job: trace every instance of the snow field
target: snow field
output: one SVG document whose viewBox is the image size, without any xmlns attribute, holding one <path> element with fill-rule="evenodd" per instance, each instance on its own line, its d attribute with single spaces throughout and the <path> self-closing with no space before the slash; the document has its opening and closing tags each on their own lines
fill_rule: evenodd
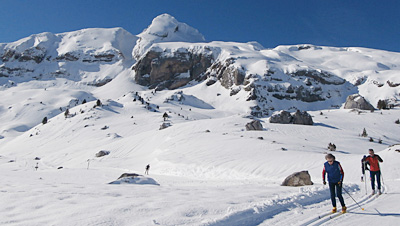
<svg viewBox="0 0 400 226">
<path fill-rule="evenodd" d="M 148 111 L 141 103 L 132 101 L 132 93 L 122 95 L 114 101 L 102 100 L 104 106 L 93 108 L 95 101 L 69 109 L 76 116 L 66 118 L 61 114 L 50 119 L 48 124 L 37 126 L 5 144 L 2 148 L 1 167 L 5 172 L 1 196 L 9 205 L 2 205 L 0 211 L 7 216 L 0 224 L 21 225 L 28 223 L 34 225 L 46 224 L 69 225 L 199 225 L 268 225 L 273 222 L 296 225 L 314 216 L 316 212 L 324 212 L 330 209 L 329 194 L 326 186 L 321 185 L 321 171 L 327 144 L 332 141 L 339 148 L 335 154 L 345 170 L 345 185 L 358 201 L 364 197 L 364 184 L 360 182 L 360 160 L 371 146 L 386 160 L 382 166 L 389 193 L 392 181 L 398 177 L 391 161 L 399 158 L 393 150 L 380 152 L 388 146 L 399 142 L 397 133 L 398 125 L 394 123 L 398 116 L 398 109 L 388 111 L 364 112 L 360 114 L 346 110 L 331 110 L 312 112 L 316 125 L 310 126 L 269 124 L 267 119 L 262 119 L 265 131 L 245 131 L 245 124 L 251 120 L 236 113 L 241 109 L 229 111 L 225 108 L 222 101 L 220 105 L 214 103 L 215 109 L 196 108 L 189 104 L 164 103 L 165 97 L 171 96 L 175 91 L 164 93 L 139 92 L 144 97 L 151 97 L 150 102 L 160 106 L 159 112 Z M 108 185 L 124 172 L 134 172 L 143 174 L 145 164 L 151 164 L 150 175 L 161 186 L 124 184 L 118 185 Z M 309 170 L 315 185 L 302 188 L 281 187 L 280 184 L 287 175 L 300 170 Z M 169 121 L 173 126 L 159 131 L 164 111 L 171 111 Z M 367 138 L 358 137 L 364 127 L 374 139 L 381 137 L 384 143 L 369 142 Z M 111 154 L 98 159 L 93 156 L 100 150 L 108 150 Z M 201 86 L 187 93 L 201 98 Z M 34 169 L 36 162 L 40 163 L 38 171 Z M 345 202 L 351 204 L 352 200 L 347 197 Z M 41 161 L 34 161 L 34 157 L 41 157 Z M 188 116 L 189 121 L 177 114 Z M 38 135 L 28 136 L 38 130 Z M 388 216 L 388 222 L 392 222 L 392 216 Z M 91 165 L 87 171 L 88 159 Z M 65 168 L 57 170 L 61 166 Z"/>
</svg>

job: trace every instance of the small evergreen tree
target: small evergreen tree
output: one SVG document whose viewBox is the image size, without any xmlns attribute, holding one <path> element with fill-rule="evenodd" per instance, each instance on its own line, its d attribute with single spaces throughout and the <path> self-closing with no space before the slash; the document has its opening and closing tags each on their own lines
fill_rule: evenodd
<svg viewBox="0 0 400 226">
<path fill-rule="evenodd" d="M 363 137 L 367 137 L 368 135 L 365 128 L 364 128 L 362 133 L 361 136 Z"/>
<path fill-rule="evenodd" d="M 88 103 L 87 102 L 85 98 L 82 102 L 82 104 Z"/>
<path fill-rule="evenodd" d="M 377 106 L 377 107 L 379 110 L 383 109 L 387 109 L 387 104 L 385 100 L 379 100 Z"/>
<path fill-rule="evenodd" d="M 370 142 L 374 142 L 374 140 L 371 136 L 369 140 Z"/>
<path fill-rule="evenodd" d="M 69 115 L 69 109 L 67 108 L 64 114 L 64 115 L 66 119 Z"/>
<path fill-rule="evenodd" d="M 101 106 L 102 104 L 100 100 L 98 99 L 96 103 L 96 106 Z"/>
<path fill-rule="evenodd" d="M 166 111 L 163 115 L 164 122 L 165 120 L 166 122 L 166 120 L 169 116 Z"/>
<path fill-rule="evenodd" d="M 47 124 L 48 120 L 47 117 L 44 117 L 42 121 L 42 124 Z"/>
<path fill-rule="evenodd" d="M 400 119 L 398 119 L 394 122 L 397 124 L 400 124 Z"/>
</svg>

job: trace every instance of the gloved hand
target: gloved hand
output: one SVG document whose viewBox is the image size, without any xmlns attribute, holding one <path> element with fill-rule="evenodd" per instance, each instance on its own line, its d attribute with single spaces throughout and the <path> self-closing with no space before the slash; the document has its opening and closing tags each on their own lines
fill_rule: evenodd
<svg viewBox="0 0 400 226">
<path fill-rule="evenodd" d="M 323 184 L 326 185 L 326 181 L 323 181 Z"/>
<path fill-rule="evenodd" d="M 362 175 L 361 178 L 361 182 L 364 182 L 364 179 Z"/>
<path fill-rule="evenodd" d="M 340 186 L 342 186 L 342 181 L 339 181 L 338 184 Z"/>
</svg>

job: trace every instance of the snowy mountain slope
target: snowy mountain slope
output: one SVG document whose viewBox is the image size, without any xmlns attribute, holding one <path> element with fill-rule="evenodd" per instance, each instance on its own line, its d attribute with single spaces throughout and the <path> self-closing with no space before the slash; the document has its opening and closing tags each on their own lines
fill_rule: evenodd
<svg viewBox="0 0 400 226">
<path fill-rule="evenodd" d="M 12 43 L 0 44 L 0 81 L 3 90 L 31 80 L 45 81 L 62 78 L 75 82 L 84 92 L 91 90 L 106 99 L 121 95 L 120 92 L 107 91 L 109 97 L 102 95 L 100 91 L 82 86 L 82 84 L 103 86 L 117 77 L 130 76 L 140 85 L 161 89 L 167 87 L 174 89 L 195 85 L 205 80 L 210 87 L 216 81 L 228 90 L 234 101 L 251 108 L 250 114 L 257 116 L 267 116 L 278 110 L 318 110 L 341 107 L 349 94 L 359 93 L 375 106 L 378 100 L 384 99 L 396 104 L 400 92 L 398 76 L 398 70 L 400 63 L 399 54 L 362 48 L 347 48 L 321 47 L 309 45 L 281 46 L 271 49 L 264 49 L 255 43 L 214 42 L 204 43 L 204 37 L 196 30 L 167 14 L 163 14 L 153 20 L 151 25 L 136 37 L 121 28 L 104 29 L 96 28 L 58 34 L 44 33 L 31 36 Z M 206 102 L 213 102 L 218 93 L 214 93 Z M 141 54 L 136 54 L 134 60 L 132 52 L 139 48 Z M 43 114 L 53 115 L 49 110 Z M 67 106 L 52 106 L 53 109 Z M 105 87 L 99 90 L 110 90 Z M 34 124 L 41 122 L 35 119 Z"/>
<path fill-rule="evenodd" d="M 359 93 L 374 105 L 380 100 L 386 100 L 394 104 L 398 101 L 399 85 L 398 77 L 399 53 L 392 53 L 385 55 L 385 51 L 375 51 L 366 49 L 365 51 L 354 51 L 358 48 L 313 47 L 309 45 L 289 46 L 282 46 L 272 49 L 257 51 L 250 43 L 229 43 L 225 42 L 195 43 L 166 42 L 154 44 L 136 63 L 133 67 L 136 73 L 136 81 L 142 85 L 158 89 L 168 88 L 172 89 L 185 85 L 193 80 L 202 81 L 207 79 L 207 84 L 211 85 L 218 80 L 226 88 L 230 90 L 232 97 L 239 92 L 247 92 L 247 100 L 255 100 L 252 114 L 257 116 L 270 115 L 274 111 L 284 109 L 318 110 L 330 108 L 338 108 L 344 103 L 348 95 Z M 201 64 L 201 67 L 193 67 L 197 65 Z M 390 68 L 383 65 L 391 65 Z"/>
<path fill-rule="evenodd" d="M 115 77 L 133 63 L 131 52 L 136 42 L 137 38 L 121 28 L 103 29 L 95 28 L 94 28 L 58 34 L 44 33 L 31 36 L 12 43 L 4 44 L 0 44 L 0 58 L 1 62 L 0 71 L 0 82 L 5 87 L 24 81 L 28 81 L 33 79 L 44 80 L 60 77 L 87 84 L 98 85 L 102 85 Z"/>
<path fill-rule="evenodd" d="M 26 223 L 23 217 L 26 210 L 32 210 L 29 219 L 34 224 L 39 223 L 68 225 L 77 223 L 96 224 L 103 222 L 112 222 L 122 225 L 132 224 L 131 219 L 135 219 L 134 225 L 180 225 L 236 225 L 245 221 L 247 225 L 270 224 L 269 218 L 275 223 L 294 224 L 315 216 L 316 211 L 324 213 L 329 210 L 328 191 L 319 181 L 326 144 L 333 141 L 339 149 L 335 154 L 345 169 L 347 189 L 358 199 L 363 198 L 364 184 L 359 182 L 359 160 L 369 147 L 379 151 L 392 144 L 400 142 L 397 135 L 398 125 L 393 122 L 398 116 L 398 109 L 380 112 L 359 114 L 346 110 L 333 110 L 313 113 L 316 126 L 295 126 L 264 123 L 265 131 L 244 131 L 244 125 L 250 120 L 239 115 L 224 117 L 213 110 L 159 102 L 167 94 L 158 92 L 151 100 L 153 104 L 160 104 L 161 112 L 148 111 L 142 103 L 132 101 L 135 93 L 129 93 L 115 101 L 103 101 L 104 106 L 93 108 L 94 101 L 71 109 L 71 114 L 78 113 L 67 119 L 62 115 L 52 118 L 48 124 L 37 126 L 2 147 L 1 167 L 7 171 L 6 186 L 1 190 L 4 197 L 11 205 L 13 212 L 2 223 L 13 222 L 17 225 Z M 151 164 L 150 176 L 160 184 L 160 188 L 146 187 L 116 187 L 104 184 L 114 180 L 123 172 L 136 172 L 140 174 L 147 163 Z M 293 172 L 308 169 L 316 185 L 303 188 L 287 188 L 279 186 L 285 177 Z M 398 177 L 394 165 L 400 155 L 394 151 L 395 147 L 379 153 L 385 161 L 382 165 L 388 190 Z M 31 205 L 25 206 L 15 199 L 13 186 L 19 187 L 19 191 L 28 191 L 22 196 L 24 200 L 40 200 Z M 157 130 L 162 121 L 162 112 L 167 109 L 171 111 L 169 121 L 173 126 L 163 130 Z M 358 137 L 364 126 L 374 139 L 382 137 L 383 143 L 369 142 L 367 138 Z M 111 155 L 100 158 L 93 157 L 100 150 L 109 150 Z M 109 211 L 86 211 L 93 208 L 93 203 L 104 207 Z M 58 218 L 44 218 L 42 212 L 51 211 Z M 40 157 L 38 173 L 34 171 L 35 157 Z M 372 201 L 366 209 L 379 208 Z M 143 97 L 152 97 L 151 92 L 141 93 Z M 43 192 L 51 192 L 54 196 L 42 196 Z M 386 218 L 381 220 L 389 223 L 396 219 Z M 30 175 L 25 180 L 16 179 L 24 175 Z M 66 208 L 71 209 L 68 213 L 61 210 Z M 89 160 L 91 170 L 86 170 Z M 346 197 L 346 202 L 350 204 L 352 200 Z M 64 169 L 56 170 L 61 165 Z M 79 209 L 73 208 L 78 203 Z M 7 162 L 16 159 L 15 163 Z"/>
<path fill-rule="evenodd" d="M 293 225 L 302 224 L 331 209 L 327 187 L 321 184 L 321 172 L 328 143 L 334 143 L 337 147 L 335 154 L 345 169 L 345 188 L 367 208 L 364 213 L 353 208 L 352 200 L 345 195 L 351 213 L 325 223 L 330 224 L 378 221 L 389 226 L 398 220 L 397 209 L 385 206 L 385 202 L 397 208 L 400 197 L 394 192 L 398 185 L 398 173 L 399 125 L 395 123 L 400 114 L 397 105 L 394 109 L 371 112 L 340 109 L 348 94 L 359 93 L 364 96 L 375 106 L 378 99 L 387 99 L 396 104 L 400 93 L 398 83 L 399 53 L 361 48 L 320 47 L 311 45 L 279 46 L 273 49 L 265 49 L 255 43 L 204 42 L 204 37 L 196 30 L 165 14 L 156 18 L 144 32 L 137 36 L 132 35 L 120 28 L 106 29 L 88 29 L 60 34 L 41 33 L 13 43 L 0 44 L 0 120 L 0 167 L 2 174 L 0 193 L 0 225 Z M 384 158 L 382 169 L 385 181 L 385 194 L 376 199 L 366 200 L 365 184 L 360 182 L 360 160 L 370 147 Z M 268 122 L 270 113 L 283 109 L 292 111 L 296 109 L 307 110 L 313 116 L 314 126 L 273 124 Z M 279 186 L 286 176 L 300 170 L 308 170 L 315 185 L 299 188 Z M 143 177 L 143 181 L 153 181 L 152 185 L 123 183 L 118 185 L 111 185 L 123 172 L 143 174 L 146 164 L 151 164 L 150 175 Z M 261 120 L 264 131 L 246 131 L 245 125 L 253 119 Z M 94 157 L 100 150 L 109 151 L 109 156 Z M 360 136 L 364 128 L 369 132 L 367 137 Z M 170 127 L 160 130 L 162 123 L 169 123 Z M 174 89 L 157 89 L 160 84 Z M 46 124 L 40 123 L 44 117 L 49 117 Z M 169 116 L 165 122 L 162 114 L 166 112 Z M 361 214 L 366 215 L 365 220 L 358 220 Z M 135 56 L 135 50 L 144 51 L 139 55 Z M 97 100 L 102 101 L 102 106 L 97 106 Z M 68 118 L 63 114 L 69 108 Z"/>
</svg>

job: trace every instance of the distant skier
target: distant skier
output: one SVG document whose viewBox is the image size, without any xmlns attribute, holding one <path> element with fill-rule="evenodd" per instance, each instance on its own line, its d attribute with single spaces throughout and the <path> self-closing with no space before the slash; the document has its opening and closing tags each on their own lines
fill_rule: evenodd
<svg viewBox="0 0 400 226">
<path fill-rule="evenodd" d="M 325 175 L 328 174 L 328 179 L 330 191 L 332 206 L 333 206 L 332 213 L 338 212 L 337 211 L 336 204 L 336 200 L 335 196 L 337 195 L 342 207 L 342 213 L 345 213 L 347 208 L 346 208 L 342 194 L 342 184 L 344 176 L 344 172 L 339 162 L 335 160 L 335 156 L 331 154 L 327 154 L 324 158 L 328 161 L 324 163 L 323 173 L 322 171 L 323 180 L 323 184 L 326 185 Z"/>
<path fill-rule="evenodd" d="M 148 164 L 145 169 L 145 174 L 149 175 L 149 173 L 150 165 Z"/>
<path fill-rule="evenodd" d="M 37 171 L 39 167 L 37 162 L 36 164 L 35 169 L 35 171 Z"/>
<path fill-rule="evenodd" d="M 380 195 L 381 193 L 381 173 L 380 169 L 379 162 L 383 162 L 382 158 L 378 155 L 374 154 L 374 150 L 373 149 L 369 149 L 369 156 L 363 158 L 363 162 L 370 165 L 370 175 L 372 191 L 372 195 L 376 194 L 375 193 L 375 176 L 377 181 L 378 194 Z"/>
</svg>

